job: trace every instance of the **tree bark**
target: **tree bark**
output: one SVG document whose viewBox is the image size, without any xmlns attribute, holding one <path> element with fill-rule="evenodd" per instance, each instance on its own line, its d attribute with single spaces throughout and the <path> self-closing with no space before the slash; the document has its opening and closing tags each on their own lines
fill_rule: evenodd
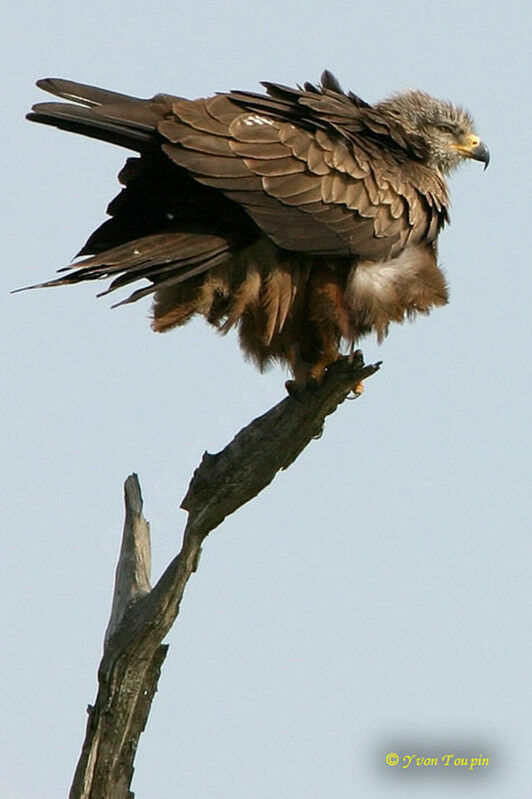
<svg viewBox="0 0 532 799">
<path fill-rule="evenodd" d="M 130 790 L 136 750 L 140 736 L 145 727 L 168 646 L 161 643 L 177 616 L 186 584 L 198 565 L 203 539 L 229 515 L 250 500 L 271 482 L 279 470 L 288 468 L 312 439 L 322 436 L 325 417 L 335 411 L 362 380 L 376 372 L 380 364 L 364 365 L 361 352 L 334 363 L 320 387 L 285 399 L 241 430 L 221 452 L 214 454 L 205 453 L 193 476 L 181 506 L 188 512 L 182 547 L 153 588 L 150 584 L 151 556 L 149 525 L 143 516 L 140 484 L 135 473 L 126 479 L 124 488 L 126 513 L 120 556 L 116 571 L 113 601 L 98 677 L 99 688 L 94 706 L 89 706 L 85 739 L 70 791 L 70 799 L 131 799 L 134 795 Z"/>
</svg>

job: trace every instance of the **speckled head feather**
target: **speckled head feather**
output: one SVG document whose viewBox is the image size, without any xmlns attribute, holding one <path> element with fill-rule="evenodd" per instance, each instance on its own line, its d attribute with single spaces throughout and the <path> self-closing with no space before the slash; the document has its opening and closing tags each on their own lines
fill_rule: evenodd
<svg viewBox="0 0 532 799">
<path fill-rule="evenodd" d="M 461 164 L 465 157 L 472 157 L 465 154 L 466 145 L 477 139 L 473 119 L 468 111 L 447 101 L 437 99 L 420 90 L 412 89 L 394 95 L 374 106 L 375 110 L 401 126 L 407 139 L 412 139 L 425 147 L 425 161 L 428 166 L 447 174 Z"/>
</svg>

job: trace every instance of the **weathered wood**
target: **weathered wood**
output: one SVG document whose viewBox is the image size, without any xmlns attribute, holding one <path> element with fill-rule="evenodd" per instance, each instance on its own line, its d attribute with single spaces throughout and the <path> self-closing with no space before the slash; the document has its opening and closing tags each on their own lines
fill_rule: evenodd
<svg viewBox="0 0 532 799">
<path fill-rule="evenodd" d="M 151 571 L 151 549 L 149 525 L 142 513 L 142 497 L 137 475 L 132 474 L 126 479 L 124 487 L 125 509 L 125 519 L 121 550 L 115 576 L 115 586 L 111 614 L 105 637 L 105 643 L 118 628 L 123 614 L 132 601 L 148 593 L 151 589 L 150 579 Z"/>
<path fill-rule="evenodd" d="M 126 479 L 124 487 L 125 519 L 121 550 L 116 572 L 112 610 L 105 637 L 104 654 L 99 670 L 99 689 L 95 705 L 87 707 L 89 716 L 85 739 L 69 797 L 116 797 L 120 799 L 134 796 L 129 790 L 133 773 L 133 765 L 139 736 L 145 727 L 162 665 L 168 646 L 160 645 L 131 653 L 127 649 L 120 653 L 112 644 L 113 638 L 127 623 L 123 616 L 133 613 L 137 602 L 150 591 L 151 551 L 148 523 L 142 513 L 142 497 L 137 475 L 133 474 Z"/>
<path fill-rule="evenodd" d="M 361 381 L 377 371 L 380 364 L 364 365 L 361 352 L 350 358 L 344 358 L 331 367 L 324 382 L 314 390 L 287 397 L 272 409 L 243 428 L 222 451 L 213 455 L 206 452 L 194 474 L 182 504 L 188 515 L 181 551 L 172 561 L 154 587 L 150 589 L 151 560 L 149 526 L 142 513 L 142 499 L 137 475 L 129 475 L 125 484 L 126 515 L 120 555 L 116 571 L 113 603 L 98 674 L 99 688 L 94 706 L 89 706 L 85 739 L 70 793 L 70 799 L 132 799 L 130 787 L 137 744 L 146 723 L 167 648 L 161 643 L 175 620 L 187 582 L 198 565 L 203 539 L 229 515 L 250 500 L 272 481 L 278 471 L 288 468 L 312 439 L 321 436 L 325 420 Z"/>
</svg>

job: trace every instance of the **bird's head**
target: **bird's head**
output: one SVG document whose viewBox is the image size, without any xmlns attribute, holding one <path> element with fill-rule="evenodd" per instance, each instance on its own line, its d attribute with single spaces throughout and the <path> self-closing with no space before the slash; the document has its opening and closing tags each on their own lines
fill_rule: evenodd
<svg viewBox="0 0 532 799">
<path fill-rule="evenodd" d="M 487 169 L 490 157 L 488 148 L 475 132 L 473 120 L 467 111 L 448 102 L 436 99 L 418 90 L 411 90 L 396 95 L 377 105 L 378 109 L 394 119 L 403 130 L 406 138 L 412 142 L 421 155 L 422 160 L 431 168 L 435 168 L 444 174 L 450 173 L 466 159 L 482 161 Z"/>
</svg>

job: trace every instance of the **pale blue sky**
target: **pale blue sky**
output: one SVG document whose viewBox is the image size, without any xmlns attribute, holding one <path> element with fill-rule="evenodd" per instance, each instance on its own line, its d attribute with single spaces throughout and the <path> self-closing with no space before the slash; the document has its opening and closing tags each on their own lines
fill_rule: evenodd
<svg viewBox="0 0 532 799">
<path fill-rule="evenodd" d="M 292 83 L 317 79 L 324 66 L 335 72 L 343 84 L 371 102 L 401 88 L 418 87 L 469 107 L 493 156 L 488 172 L 471 163 L 452 179 L 452 223 L 441 238 L 441 258 L 451 286 L 451 304 L 415 324 L 394 328 L 382 348 L 371 338 L 364 343 L 365 358 L 385 361 L 361 400 L 343 406 L 293 467 L 207 539 L 199 570 L 187 590 L 146 733 L 141 737 L 133 786 L 138 799 L 293 799 L 481 796 L 510 799 L 529 795 L 532 760 L 530 661 L 530 247 L 530 6 L 523 2 L 286 2 L 110 2 L 37 4 L 24 0 L 4 6 L 3 82 L 2 311 L 4 349 L 3 492 L 5 614 L 0 794 L 11 799 L 55 799 L 66 794 L 84 733 L 86 704 L 92 702 L 122 525 L 122 481 L 131 470 L 139 472 L 152 533 L 156 577 L 178 548 L 185 514 L 177 508 L 203 450 L 219 450 L 241 426 L 282 398 L 285 375 L 278 368 L 262 376 L 241 359 L 234 336 L 219 338 L 200 321 L 165 337 L 150 333 L 147 303 L 111 311 L 109 299 L 96 300 L 94 285 L 13 295 L 8 290 L 48 278 L 69 260 L 104 216 L 126 151 L 23 121 L 25 111 L 44 96 L 32 86 L 36 78 L 54 74 L 146 97 L 161 91 L 194 97 L 232 88 L 256 90 L 261 79 Z M 481 772 L 398 770 L 382 763 L 388 750 L 484 754 L 493 762 Z"/>
</svg>

